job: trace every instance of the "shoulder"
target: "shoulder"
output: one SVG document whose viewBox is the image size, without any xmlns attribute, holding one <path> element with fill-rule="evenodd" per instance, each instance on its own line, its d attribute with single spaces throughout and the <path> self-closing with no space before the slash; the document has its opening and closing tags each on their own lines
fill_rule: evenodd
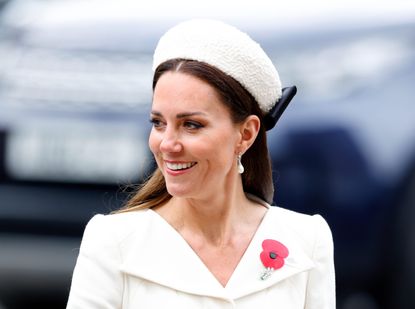
<svg viewBox="0 0 415 309">
<path fill-rule="evenodd" d="M 280 223 L 284 221 L 287 222 L 292 229 L 297 229 L 301 231 L 305 228 L 315 227 L 318 226 L 325 227 L 329 229 L 328 225 L 326 221 L 322 216 L 318 214 L 314 215 L 310 215 L 286 209 L 276 206 L 270 206 L 269 208 L 270 216 L 275 220 L 279 221 Z"/>
<path fill-rule="evenodd" d="M 121 242 L 139 229 L 145 228 L 148 215 L 148 209 L 107 215 L 99 214 L 93 216 L 87 224 L 84 233 L 82 242 L 85 244 L 92 242 L 96 244 L 100 243 L 101 245 L 106 244 L 108 245 Z"/>
<path fill-rule="evenodd" d="M 302 244 L 302 247 L 311 253 L 317 248 L 321 246 L 327 247 L 329 251 L 333 248 L 332 234 L 329 226 L 325 219 L 320 215 L 309 215 L 289 210 L 275 206 L 271 206 L 269 209 L 270 218 L 274 225 L 278 225 L 280 230 L 283 230 L 285 234 L 289 235 L 290 238 L 295 239 L 297 243 Z"/>
</svg>

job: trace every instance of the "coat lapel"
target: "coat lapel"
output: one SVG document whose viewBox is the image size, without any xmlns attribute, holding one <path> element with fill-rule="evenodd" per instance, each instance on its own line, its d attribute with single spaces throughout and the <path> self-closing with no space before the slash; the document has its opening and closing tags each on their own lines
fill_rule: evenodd
<svg viewBox="0 0 415 309">
<path fill-rule="evenodd" d="M 280 217 L 276 207 L 271 207 L 264 218 L 249 246 L 232 276 L 226 287 L 227 292 L 232 299 L 237 299 L 250 294 L 267 288 L 287 278 L 313 268 L 314 264 L 298 243 L 294 239 L 289 231 L 285 227 L 291 223 Z M 260 257 L 262 250 L 262 242 L 266 239 L 274 239 L 284 244 L 289 250 L 289 256 L 285 259 L 285 263 L 283 267 L 274 271 L 269 278 L 262 280 L 260 277 L 265 268 L 262 263 Z"/>
<path fill-rule="evenodd" d="M 226 299 L 236 299 L 269 287 L 289 277 L 312 268 L 314 264 L 284 226 L 291 224 L 279 216 L 272 206 L 265 216 L 245 253 L 225 288 L 221 285 L 183 238 L 162 218 L 152 210 L 146 210 L 144 223 L 125 239 L 121 249 L 125 258 L 121 270 L 129 275 L 138 277 L 170 288 L 188 293 Z M 262 250 L 262 243 L 263 239 L 275 239 L 287 246 L 290 252 L 283 267 L 277 270 L 266 280 L 261 280 L 260 276 L 264 268 L 259 256 Z"/>
<path fill-rule="evenodd" d="M 132 234 L 123 246 L 126 251 L 125 263 L 122 266 L 122 271 L 130 275 L 134 276 L 187 293 L 210 296 L 221 298 L 226 298 L 226 292 L 220 284 L 178 232 L 154 211 L 148 210 L 145 215 L 147 216 L 146 221 L 145 228 L 140 228 Z"/>
</svg>

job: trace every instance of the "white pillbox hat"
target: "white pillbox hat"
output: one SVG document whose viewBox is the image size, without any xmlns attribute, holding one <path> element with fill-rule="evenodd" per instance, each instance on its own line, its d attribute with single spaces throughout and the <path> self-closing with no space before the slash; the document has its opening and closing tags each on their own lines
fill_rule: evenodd
<svg viewBox="0 0 415 309">
<path fill-rule="evenodd" d="M 270 59 L 263 50 L 258 43 L 253 40 L 245 33 L 232 26 L 219 21 L 206 19 L 195 19 L 180 23 L 169 30 L 160 38 L 154 54 L 153 63 L 153 71 L 162 63 L 168 60 L 179 58 L 204 62 L 219 69 L 232 77 L 236 80 L 255 98 L 264 114 L 268 113 L 274 105 L 280 98 L 282 93 L 281 84 L 278 72 Z"/>
</svg>

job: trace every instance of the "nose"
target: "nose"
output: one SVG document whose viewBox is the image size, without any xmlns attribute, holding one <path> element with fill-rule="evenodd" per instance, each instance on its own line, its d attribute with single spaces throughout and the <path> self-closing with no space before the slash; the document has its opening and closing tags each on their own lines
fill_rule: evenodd
<svg viewBox="0 0 415 309">
<path fill-rule="evenodd" d="M 163 132 L 160 144 L 160 150 L 165 153 L 176 153 L 181 151 L 183 147 L 182 146 L 179 135 L 177 131 L 171 128 L 168 128 Z"/>
</svg>

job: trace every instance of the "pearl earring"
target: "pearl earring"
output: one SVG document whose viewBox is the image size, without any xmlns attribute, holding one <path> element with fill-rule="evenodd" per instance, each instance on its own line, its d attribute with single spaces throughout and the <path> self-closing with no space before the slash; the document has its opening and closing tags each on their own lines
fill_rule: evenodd
<svg viewBox="0 0 415 309">
<path fill-rule="evenodd" d="M 241 162 L 242 154 L 240 154 L 242 153 L 238 154 L 237 159 L 237 163 L 238 173 L 241 174 L 244 172 L 244 168 Z"/>
</svg>

